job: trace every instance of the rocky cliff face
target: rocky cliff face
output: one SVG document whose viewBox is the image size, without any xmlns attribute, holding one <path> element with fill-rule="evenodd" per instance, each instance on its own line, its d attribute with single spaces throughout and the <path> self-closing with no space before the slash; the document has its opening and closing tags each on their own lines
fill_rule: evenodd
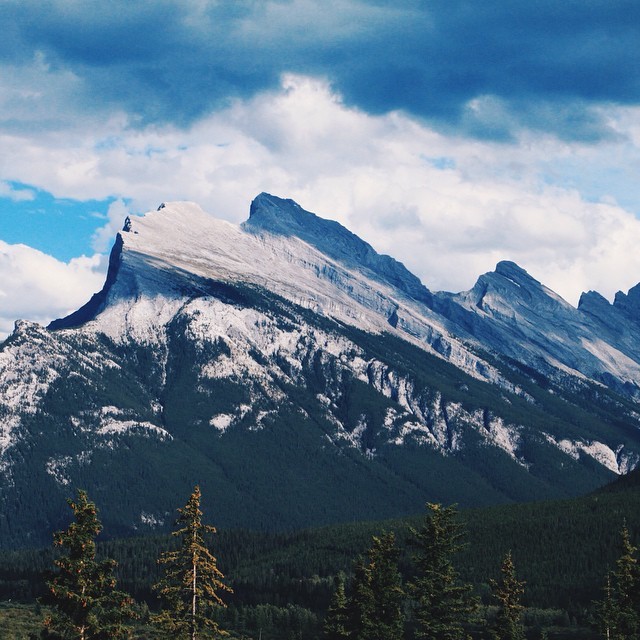
<svg viewBox="0 0 640 640">
<path fill-rule="evenodd" d="M 593 293 L 584 295 L 579 309 L 573 308 L 513 263 L 503 262 L 466 294 L 433 294 L 398 262 L 383 255 L 336 223 L 320 219 L 292 202 L 263 194 L 252 203 L 250 219 L 240 227 L 213 218 L 191 203 L 169 203 L 143 217 L 128 219 L 114 246 L 105 287 L 84 308 L 46 328 L 23 322 L 0 348 L 0 538 L 5 545 L 48 541 L 51 529 L 57 527 L 62 500 L 77 485 L 89 490 L 114 534 L 160 528 L 196 481 L 201 484 L 220 525 L 286 528 L 354 518 L 386 517 L 419 510 L 425 500 L 479 504 L 570 495 L 587 490 L 639 464 L 640 440 L 635 394 L 640 376 L 633 291 L 611 305 Z"/>
<path fill-rule="evenodd" d="M 494 272 L 482 275 L 470 291 L 458 294 L 438 294 L 434 308 L 460 328 L 456 333 L 466 332 L 482 346 L 538 370 L 553 379 L 560 380 L 568 375 L 593 380 L 607 385 L 623 393 L 637 397 L 640 390 L 640 327 L 631 319 L 633 315 L 621 310 L 620 303 L 611 305 L 595 291 L 583 295 L 577 310 L 512 262 L 500 262 Z"/>
</svg>

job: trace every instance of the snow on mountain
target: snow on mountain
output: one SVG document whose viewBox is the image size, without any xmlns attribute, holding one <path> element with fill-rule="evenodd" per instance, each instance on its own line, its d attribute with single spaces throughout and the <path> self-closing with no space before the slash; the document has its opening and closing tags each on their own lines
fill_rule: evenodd
<svg viewBox="0 0 640 640">
<path fill-rule="evenodd" d="M 611 384 L 612 380 L 634 393 L 640 382 L 640 326 L 633 316 L 640 294 L 631 291 L 628 298 L 620 292 L 613 306 L 593 293 L 584 294 L 577 310 L 512 262 L 500 262 L 494 272 L 482 275 L 472 290 L 458 294 L 432 293 L 397 260 L 377 254 L 373 248 L 336 222 L 323 220 L 293 202 L 262 193 L 252 202 L 249 220 L 240 226 L 216 219 L 191 202 L 168 203 L 142 217 L 128 219 L 124 231 L 119 234 L 112 258 L 112 272 L 101 295 L 82 312 L 77 312 L 82 323 L 92 318 L 94 328 L 115 337 L 133 334 L 153 340 L 162 325 L 175 315 L 185 291 L 198 286 L 195 277 L 230 283 L 239 282 L 265 288 L 301 306 L 369 332 L 395 334 L 447 359 L 472 375 L 507 385 L 495 368 L 478 355 L 478 348 L 496 352 L 537 367 Z M 76 313 L 50 326 L 56 329 L 76 324 Z M 603 331 L 608 320 L 614 325 Z"/>
<path fill-rule="evenodd" d="M 127 221 L 126 230 L 120 233 L 112 256 L 112 273 L 98 303 L 79 315 L 83 323 L 92 318 L 91 330 L 101 331 L 112 337 L 135 335 L 153 340 L 159 328 L 175 315 L 185 290 L 197 286 L 194 276 L 222 282 L 243 283 L 265 288 L 305 308 L 373 333 L 389 332 L 398 334 L 432 353 L 439 353 L 471 374 L 492 381 L 500 381 L 498 372 L 447 331 L 442 320 L 427 305 L 432 299 L 431 293 L 397 261 L 377 254 L 372 248 L 335 222 L 325 221 L 302 209 L 293 202 L 262 194 L 252 202 L 250 220 L 240 226 L 216 219 L 191 202 L 165 203 L 158 210 Z M 75 325 L 77 313 L 54 323 L 49 327 L 57 329 Z"/>
<path fill-rule="evenodd" d="M 505 261 L 498 264 L 495 271 L 482 275 L 470 291 L 457 294 L 439 294 L 435 299 L 434 307 L 460 328 L 459 335 L 465 333 L 482 345 L 552 376 L 566 374 L 607 384 L 634 395 L 640 394 L 640 331 L 597 294 L 583 294 L 579 308 L 575 308 L 535 279 L 514 263 Z"/>
<path fill-rule="evenodd" d="M 292 202 L 262 193 L 252 202 L 249 219 L 241 226 L 218 220 L 190 202 L 166 203 L 143 216 L 128 218 L 115 241 L 105 285 L 83 308 L 45 328 L 21 321 L 0 350 L 0 486 L 7 488 L 5 503 L 39 486 L 58 496 L 74 484 L 105 489 L 107 515 L 124 528 L 166 521 L 163 500 L 193 479 L 226 487 L 219 506 L 223 519 L 234 526 L 259 513 L 267 523 L 277 517 L 290 526 L 354 517 L 390 516 L 419 507 L 427 498 L 475 504 L 566 495 L 598 486 L 613 474 L 626 472 L 640 463 L 640 428 L 636 398 L 640 381 L 639 288 L 617 296 L 613 306 L 594 292 L 584 294 L 577 310 L 513 263 L 502 262 L 463 294 L 433 293 L 399 262 L 384 256 L 336 222 L 321 219 Z M 122 513 L 108 501 L 119 492 L 145 494 L 153 509 L 131 499 Z M 0 517 L 0 533 L 18 531 Z"/>
</svg>

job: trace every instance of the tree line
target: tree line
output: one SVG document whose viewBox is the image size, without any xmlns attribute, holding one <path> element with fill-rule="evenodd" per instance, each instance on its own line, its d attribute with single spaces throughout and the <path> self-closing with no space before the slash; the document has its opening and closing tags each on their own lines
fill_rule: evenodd
<svg viewBox="0 0 640 640">
<path fill-rule="evenodd" d="M 372 536 L 369 550 L 354 560 L 351 578 L 339 572 L 322 624 L 322 637 L 326 640 L 400 640 L 406 638 L 423 638 L 429 640 L 465 640 L 472 638 L 498 640 L 525 640 L 523 596 L 526 584 L 518 578 L 511 551 L 503 557 L 499 579 L 490 581 L 492 608 L 482 607 L 470 584 L 461 579 L 455 560 L 464 546 L 465 528 L 458 518 L 456 508 L 427 503 L 427 512 L 419 526 L 411 527 L 408 541 L 412 563 L 411 571 L 399 571 L 400 550 L 393 531 Z M 102 529 L 95 506 L 84 491 L 78 491 L 76 499 L 68 501 L 75 519 L 66 530 L 54 533 L 54 546 L 61 550 L 47 578 L 48 594 L 41 600 L 50 610 L 40 634 L 29 636 L 35 640 L 92 640 L 112 638 L 217 638 L 227 636 L 244 639 L 241 621 L 226 608 L 225 599 L 232 595 L 206 539 L 217 531 L 202 521 L 200 488 L 196 486 L 186 505 L 178 510 L 177 529 L 172 533 L 178 543 L 175 549 L 162 551 L 157 559 L 162 575 L 152 588 L 161 602 L 159 610 L 152 612 L 116 587 L 114 559 L 97 559 L 95 539 Z M 640 575 L 636 554 L 626 525 L 622 531 L 622 554 L 607 579 L 603 599 L 597 603 L 594 624 L 606 640 L 628 640 L 640 638 Z M 320 623 L 310 612 L 290 604 L 283 610 L 265 605 L 256 608 L 254 626 L 266 630 L 265 637 L 298 638 L 313 636 Z M 276 626 L 286 627 L 286 635 L 268 635 Z"/>
<path fill-rule="evenodd" d="M 130 595 L 116 589 L 114 573 L 115 561 L 111 559 L 97 560 L 95 539 L 102 529 L 95 504 L 89 500 L 86 491 L 78 490 L 76 500 L 67 500 L 75 518 L 67 530 L 54 533 L 54 545 L 64 551 L 54 562 L 55 568 L 47 579 L 48 594 L 43 600 L 53 611 L 44 619 L 44 627 L 38 637 L 44 640 L 99 640 L 132 638 L 133 624 L 141 613 Z M 167 637 L 191 639 L 226 636 L 210 613 L 214 607 L 225 606 L 219 593 L 232 590 L 223 581 L 223 575 L 205 540 L 205 535 L 216 532 L 215 528 L 202 522 L 203 513 L 200 509 L 201 492 L 197 485 L 186 505 L 180 509 L 176 523 L 179 528 L 172 534 L 180 539 L 179 549 L 162 552 L 157 562 L 164 567 L 163 577 L 154 586 L 163 603 L 161 610 L 150 616 L 151 626 L 167 633 Z"/>
</svg>

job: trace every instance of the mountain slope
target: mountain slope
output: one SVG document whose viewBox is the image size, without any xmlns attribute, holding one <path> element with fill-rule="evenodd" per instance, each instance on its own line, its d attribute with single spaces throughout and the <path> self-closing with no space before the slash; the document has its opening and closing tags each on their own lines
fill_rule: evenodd
<svg viewBox="0 0 640 640">
<path fill-rule="evenodd" d="M 512 262 L 500 262 L 493 273 L 484 274 L 470 291 L 458 294 L 442 294 L 436 297 L 435 308 L 483 344 L 489 344 L 493 350 L 541 370 L 552 378 L 568 374 L 596 380 L 634 396 L 638 395 L 640 376 L 640 327 L 599 295 L 592 292 L 581 297 L 580 307 L 576 309 L 536 280 Z"/>
<path fill-rule="evenodd" d="M 127 220 L 114 245 L 105 286 L 85 307 L 45 329 L 22 321 L 0 349 L 0 539 L 3 545 L 42 543 L 60 523 L 62 499 L 80 485 L 101 505 L 105 525 L 115 534 L 167 528 L 173 509 L 198 481 L 220 526 L 283 529 L 344 520 L 391 517 L 420 510 L 426 499 L 474 505 L 567 496 L 589 490 L 638 465 L 640 448 L 633 359 L 610 362 L 588 346 L 592 329 L 588 314 L 569 306 L 516 266 L 503 262 L 468 294 L 433 294 L 397 261 L 382 255 L 338 224 L 320 219 L 291 202 L 263 194 L 253 202 L 249 220 L 240 227 L 213 218 L 191 203 L 169 203 L 143 217 Z"/>
</svg>

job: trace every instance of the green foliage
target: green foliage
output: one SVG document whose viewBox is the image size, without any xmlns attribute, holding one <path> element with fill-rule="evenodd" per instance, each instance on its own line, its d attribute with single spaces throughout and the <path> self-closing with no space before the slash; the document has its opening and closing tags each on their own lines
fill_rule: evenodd
<svg viewBox="0 0 640 640">
<path fill-rule="evenodd" d="M 471 598 L 471 586 L 461 582 L 453 563 L 454 555 L 462 549 L 463 526 L 457 519 L 457 512 L 454 506 L 444 507 L 438 504 L 427 503 L 428 512 L 423 524 L 419 529 L 412 529 L 417 574 L 410 583 L 410 592 L 415 602 L 415 615 L 417 626 L 416 637 L 431 640 L 462 640 L 466 638 L 465 625 L 476 606 Z"/>
<path fill-rule="evenodd" d="M 612 640 L 636 640 L 640 635 L 640 571 L 636 555 L 637 549 L 631 542 L 628 528 L 624 526 L 621 533 L 622 541 L 622 553 L 616 563 L 616 570 L 607 577 L 607 585 L 605 591 L 605 599 L 598 604 L 599 623 L 606 637 Z"/>
<path fill-rule="evenodd" d="M 522 622 L 522 615 L 524 607 L 521 603 L 521 599 L 524 592 L 524 582 L 517 579 L 511 552 L 509 551 L 504 558 L 501 568 L 501 577 L 499 581 L 491 580 L 491 586 L 494 598 L 497 602 L 498 608 L 493 633 L 494 640 L 524 640 L 524 628 Z"/>
<path fill-rule="evenodd" d="M 166 604 L 165 608 L 153 618 L 154 623 L 172 633 L 175 638 L 195 639 L 199 637 L 215 638 L 226 634 L 212 617 L 214 607 L 225 606 L 218 592 L 231 590 L 222 580 L 224 576 L 217 566 L 217 560 L 209 550 L 204 539 L 205 534 L 217 532 L 214 527 L 202 523 L 202 512 L 200 508 L 201 492 L 197 485 L 184 508 L 178 509 L 179 515 L 176 524 L 181 527 L 172 534 L 182 540 L 178 550 L 164 552 L 158 562 L 164 566 L 164 576 L 154 587 Z"/>
<path fill-rule="evenodd" d="M 481 620 L 493 624 L 498 608 L 492 605 L 490 583 L 507 551 L 511 549 L 519 578 L 527 582 L 523 620 L 528 640 L 539 639 L 544 631 L 551 640 L 596 640 L 596 633 L 586 628 L 593 611 L 592 601 L 601 597 L 600 586 L 609 566 L 616 566 L 622 523 L 626 521 L 631 543 L 637 546 L 640 535 L 640 493 L 637 483 L 620 481 L 598 493 L 578 499 L 459 511 L 459 519 L 465 528 L 469 544 L 455 554 L 461 582 L 471 582 L 483 602 L 482 617 L 467 629 L 476 639 L 489 640 Z M 406 583 L 415 571 L 409 552 L 410 527 L 420 528 L 423 517 L 381 522 L 358 522 L 284 533 L 222 529 L 213 539 L 220 568 L 235 591 L 224 596 L 229 607 L 215 610 L 213 616 L 220 626 L 235 635 L 266 640 L 303 637 L 307 640 L 317 639 L 334 590 L 334 576 L 340 571 L 352 572 L 354 557 L 367 553 L 373 537 L 394 529 L 400 553 L 399 566 Z M 96 544 L 97 558 L 115 558 L 118 562 L 115 572 L 119 586 L 156 611 L 159 605 L 150 588 L 161 578 L 156 560 L 162 551 L 179 549 L 179 540 L 174 536 L 141 536 L 133 539 L 109 540 Z M 41 573 L 55 558 L 53 549 L 0 551 L 0 598 L 31 602 L 42 593 Z M 137 637 L 152 639 L 152 630 L 142 627 Z M 411 638 L 413 620 L 409 620 L 408 631 Z"/>
<path fill-rule="evenodd" d="M 0 638 L 4 638 L 14 640 L 27 640 L 31 638 L 37 638 L 43 627 L 43 617 L 44 613 L 39 605 L 33 606 L 5 602 L 0 604 Z"/>
<path fill-rule="evenodd" d="M 62 639 L 96 640 L 130 637 L 130 626 L 126 623 L 134 616 L 132 599 L 124 593 L 115 590 L 116 582 L 113 572 L 116 563 L 112 560 L 96 561 L 95 538 L 101 529 L 95 504 L 89 501 L 85 491 L 77 490 L 77 500 L 67 500 L 75 519 L 65 531 L 59 531 L 54 534 L 54 545 L 64 551 L 53 563 L 57 569 L 48 582 L 49 595 L 45 602 L 53 607 L 53 612 L 45 621 L 46 631 L 59 635 Z"/>
<path fill-rule="evenodd" d="M 335 586 L 323 625 L 323 638 L 326 640 L 347 640 L 350 636 L 348 626 L 348 616 L 347 599 L 345 589 L 345 578 L 342 572 L 335 577 Z"/>
<path fill-rule="evenodd" d="M 348 626 L 352 640 L 368 640 L 373 637 L 379 640 L 401 640 L 403 633 L 403 601 L 404 597 L 398 565 L 399 552 L 395 543 L 395 536 L 392 532 L 379 536 L 374 536 L 366 559 L 361 556 L 355 562 L 351 596 L 348 605 Z"/>
</svg>

